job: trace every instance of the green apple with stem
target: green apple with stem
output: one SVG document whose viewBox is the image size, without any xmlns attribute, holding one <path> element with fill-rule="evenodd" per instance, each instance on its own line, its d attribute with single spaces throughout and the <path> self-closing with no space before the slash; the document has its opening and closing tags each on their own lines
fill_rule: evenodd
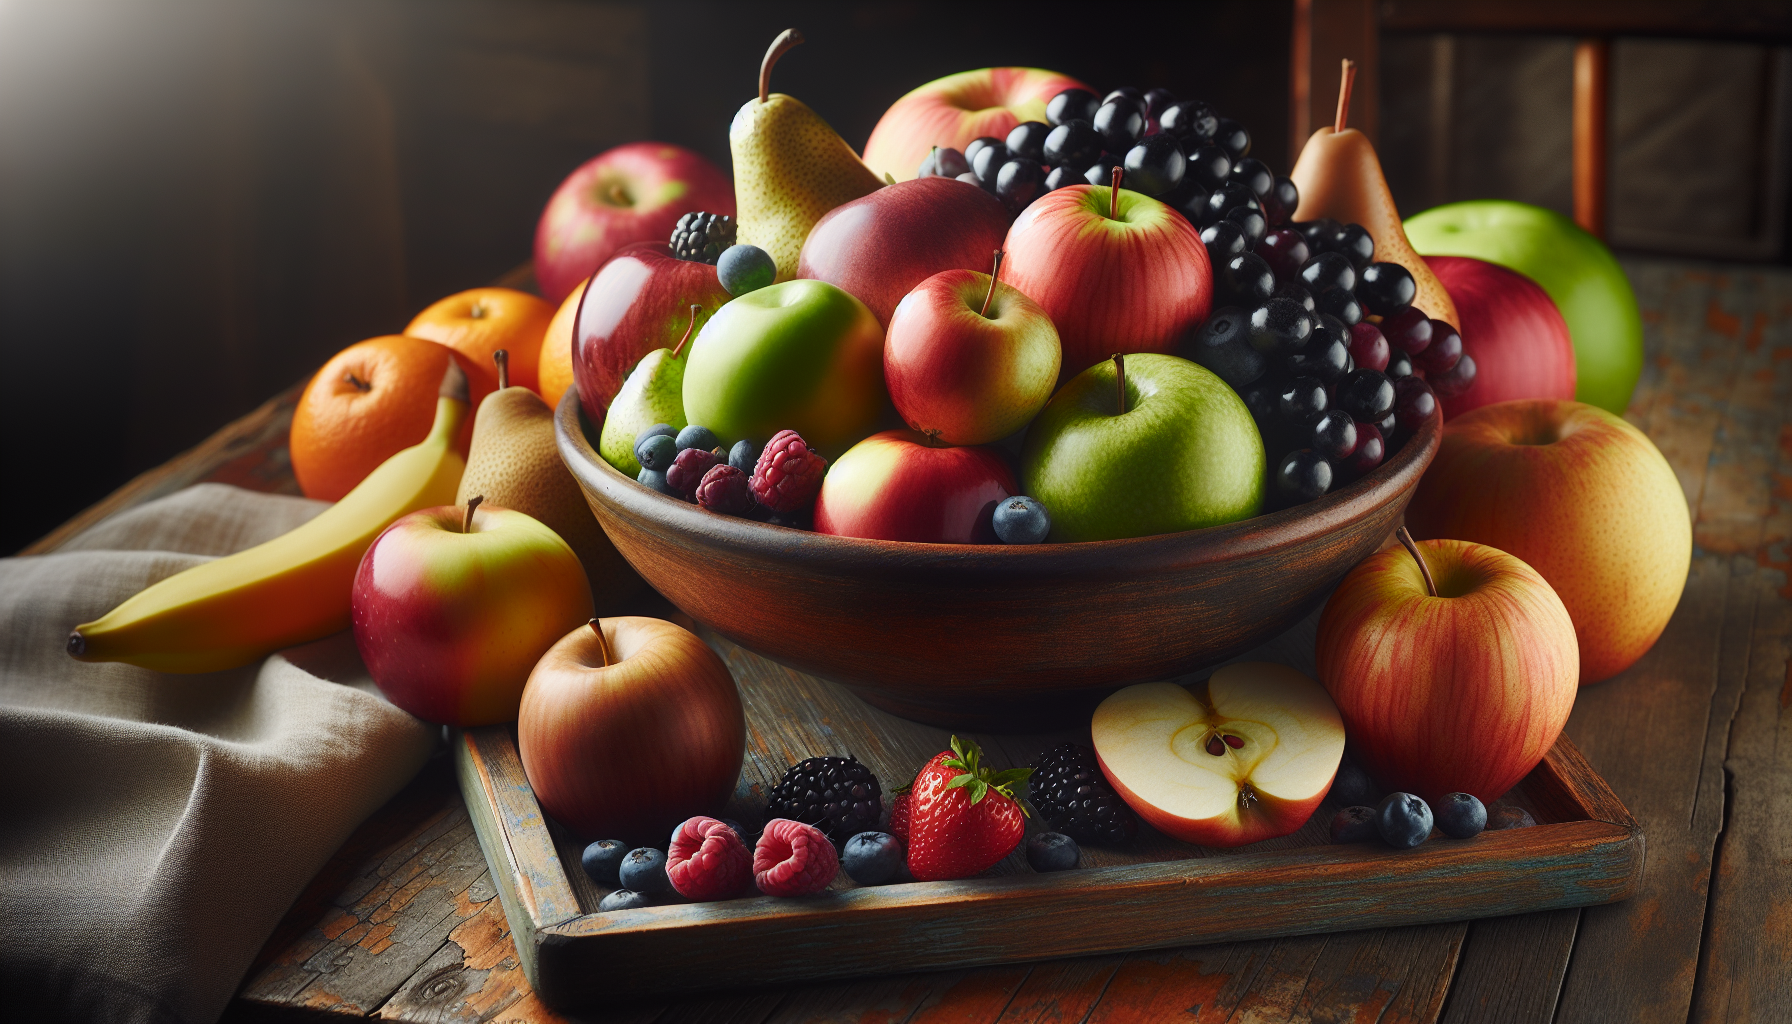
<svg viewBox="0 0 1792 1024">
<path fill-rule="evenodd" d="M 688 422 L 705 426 L 726 443 L 748 438 L 761 444 L 784 428 L 797 431 L 807 443 L 831 459 L 871 432 L 887 405 L 883 369 L 884 329 L 863 302 L 837 286 L 819 280 L 797 279 L 755 290 L 727 302 L 706 322 L 693 341 L 683 380 L 683 406 Z"/>
<path fill-rule="evenodd" d="M 1054 395 L 1030 426 L 1021 458 L 1022 489 L 1050 509 L 1053 542 L 1089 541 L 1153 535 L 1215 526 L 1256 515 L 1262 507 L 1266 459 L 1262 439 L 1244 402 L 1216 374 L 1188 360 L 1153 352 L 1112 357 L 1079 373 Z"/>
<path fill-rule="evenodd" d="M 681 356 L 695 326 L 702 305 L 691 304 L 691 321 L 676 347 L 655 349 L 642 358 L 624 382 L 610 406 L 600 435 L 599 454 L 616 469 L 632 478 L 638 476 L 642 469 L 634 453 L 635 441 L 640 431 L 657 424 L 669 424 L 676 432 L 687 425 L 682 396 L 686 362 Z"/>
</svg>

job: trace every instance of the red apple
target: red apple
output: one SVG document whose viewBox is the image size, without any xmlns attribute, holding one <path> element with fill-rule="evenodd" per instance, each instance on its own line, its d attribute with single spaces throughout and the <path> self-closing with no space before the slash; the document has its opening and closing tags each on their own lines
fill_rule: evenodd
<svg viewBox="0 0 1792 1024">
<path fill-rule="evenodd" d="M 1317 683 L 1293 668 L 1272 662 L 1231 664 L 1216 671 L 1198 692 L 1166 681 L 1133 685 L 1110 696 L 1096 709 L 1091 724 L 1092 740 L 1103 772 L 1122 798 L 1146 821 L 1174 838 L 1211 847 L 1233 847 L 1285 835 L 1300 828 L 1325 798 L 1343 755 L 1345 732 L 1336 707 Z"/>
<path fill-rule="evenodd" d="M 542 657 L 527 680 L 517 730 L 519 752 L 527 778 L 541 807 L 583 839 L 617 838 L 659 846 L 681 822 L 693 816 L 719 814 L 740 776 L 746 741 L 744 714 L 738 690 L 725 664 L 701 639 L 675 624 L 658 619 L 632 616 L 595 620 L 566 634 Z"/>
<path fill-rule="evenodd" d="M 1342 714 L 1358 759 L 1375 779 L 1390 789 L 1414 793 L 1434 803 L 1449 792 L 1467 792 L 1490 805 L 1532 770 L 1550 748 L 1569 717 L 1577 691 L 1579 655 L 1567 609 L 1541 575 L 1516 557 L 1494 548 L 1457 539 L 1417 543 L 1436 589 L 1433 597 L 1416 556 L 1397 547 L 1375 554 L 1348 573 L 1328 600 L 1318 626 L 1316 654 L 1319 676 Z"/>
<path fill-rule="evenodd" d="M 475 502 L 470 516 L 468 506 L 443 506 L 420 510 L 398 519 L 375 539 L 358 566 L 351 594 L 351 618 L 357 646 L 371 676 L 392 703 L 428 721 L 465 727 L 515 720 L 525 682 L 540 656 L 565 632 L 592 615 L 592 602 L 586 575 L 574 551 L 552 530 L 523 512 Z"/>
<path fill-rule="evenodd" d="M 828 281 L 860 299 L 885 327 L 900 299 L 924 279 L 948 269 L 989 270 L 993 252 L 1001 248 L 1011 220 L 1001 201 L 978 186 L 948 178 L 929 177 L 885 187 L 827 212 L 813 227 L 802 247 L 796 277 Z"/>
<path fill-rule="evenodd" d="M 814 525 L 816 532 L 845 536 L 933 543 L 994 543 L 992 516 L 996 503 L 1019 490 L 1004 458 L 985 447 L 948 447 L 928 445 L 925 436 L 908 430 L 891 430 L 872 435 L 852 447 L 829 468 L 815 506 Z"/>
<path fill-rule="evenodd" d="M 991 276 L 967 270 L 949 270 L 929 277 L 903 298 L 889 324 L 884 351 L 884 377 L 895 408 L 912 429 L 948 445 L 973 445 L 993 442 L 1025 427 L 1052 396 L 1062 355 L 1057 330 L 1038 304 L 1010 286 L 998 284 L 991 293 Z"/>
<path fill-rule="evenodd" d="M 1054 95 L 1068 88 L 1089 88 L 1079 81 L 1055 72 L 1030 68 L 1008 67 L 983 69 L 955 74 L 924 84 L 900 98 L 882 115 L 865 146 L 864 161 L 880 176 L 887 173 L 900 182 L 915 178 L 921 163 L 935 146 L 959 149 L 978 137 L 1004 138 L 1012 128 L 1024 121 L 1045 121 L 1045 105 Z"/>
<path fill-rule="evenodd" d="M 1654 644 L 1677 606 L 1690 569 L 1692 534 L 1687 499 L 1671 466 L 1646 435 L 1625 420 L 1594 406 L 1570 401 L 1532 400 L 1487 405 L 1447 422 L 1440 449 L 1415 491 L 1405 519 L 1417 536 L 1457 538 L 1494 546 L 1524 561 L 1546 579 L 1566 607 L 1579 641 L 1579 680 L 1592 684 L 1623 671 Z"/>
<path fill-rule="evenodd" d="M 587 285 L 574 322 L 572 342 L 573 375 L 585 416 L 594 426 L 601 424 L 624 379 L 641 359 L 657 348 L 675 348 L 691 323 L 690 305 L 702 306 L 695 325 L 699 330 L 712 314 L 732 297 L 719 283 L 714 265 L 677 259 L 664 241 L 632 244 L 612 257 Z"/>
<path fill-rule="evenodd" d="M 1084 185 L 1060 188 L 1036 200 L 1022 212 L 1008 232 L 1002 278 L 1038 303 L 1055 324 L 1063 345 L 1060 378 L 1066 380 L 1113 355 L 1141 352 L 1172 353 L 1183 335 L 1206 319 L 1212 304 L 1212 275 L 1206 249 L 1195 226 L 1161 201 L 1121 188 L 1117 208 L 1111 205 L 1109 187 Z"/>
<path fill-rule="evenodd" d="M 667 242 L 679 217 L 690 211 L 735 215 L 734 188 L 728 176 L 699 154 L 675 145 L 655 142 L 636 142 L 613 148 L 581 165 L 556 189 L 539 219 L 534 245 L 534 269 L 539 291 L 551 303 L 558 303 L 595 272 L 621 247 L 641 241 Z"/>
<path fill-rule="evenodd" d="M 1480 406 L 1517 399 L 1573 399 L 1576 383 L 1574 352 L 1567 324 L 1551 297 L 1531 279 L 1500 265 L 1467 257 L 1433 256 L 1425 259 L 1456 304 L 1464 352 L 1474 360 L 1477 375 L 1464 393 L 1451 395 L 1438 392 L 1447 420 Z"/>
</svg>

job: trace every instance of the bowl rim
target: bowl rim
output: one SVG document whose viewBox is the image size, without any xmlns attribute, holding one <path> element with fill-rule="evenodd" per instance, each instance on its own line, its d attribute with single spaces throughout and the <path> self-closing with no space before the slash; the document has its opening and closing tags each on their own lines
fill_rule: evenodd
<svg viewBox="0 0 1792 1024">
<path fill-rule="evenodd" d="M 693 538 L 704 538 L 773 559 L 801 558 L 813 568 L 829 564 L 860 574 L 870 562 L 907 570 L 938 568 L 1055 574 L 1073 561 L 1111 566 L 1130 564 L 1163 565 L 1168 551 L 1174 563 L 1214 563 L 1247 557 L 1290 545 L 1309 543 L 1411 491 L 1441 445 L 1442 415 L 1433 415 L 1394 457 L 1351 485 L 1301 505 L 1202 529 L 1109 540 L 1026 545 L 934 543 L 837 536 L 720 514 L 637 484 L 601 458 L 589 440 L 576 387 L 567 388 L 555 413 L 556 440 L 563 460 L 582 486 L 611 509 Z"/>
</svg>

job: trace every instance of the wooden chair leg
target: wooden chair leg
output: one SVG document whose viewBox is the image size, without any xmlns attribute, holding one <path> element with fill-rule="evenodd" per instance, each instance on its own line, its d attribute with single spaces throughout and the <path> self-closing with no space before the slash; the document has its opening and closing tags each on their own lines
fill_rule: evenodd
<svg viewBox="0 0 1792 1024">
<path fill-rule="evenodd" d="M 1573 101 L 1573 182 L 1574 214 L 1576 222 L 1590 233 L 1603 239 L 1605 223 L 1607 96 L 1609 69 L 1609 41 L 1601 37 L 1580 40 L 1575 50 Z"/>
</svg>

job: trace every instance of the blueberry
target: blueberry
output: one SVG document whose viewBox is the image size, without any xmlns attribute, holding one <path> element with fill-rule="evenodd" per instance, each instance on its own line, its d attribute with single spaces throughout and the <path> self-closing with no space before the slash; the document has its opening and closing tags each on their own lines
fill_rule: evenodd
<svg viewBox="0 0 1792 1024">
<path fill-rule="evenodd" d="M 635 454 L 638 463 L 644 468 L 664 472 L 671 467 L 678 451 L 676 440 L 667 434 L 656 434 L 647 438 L 636 447 Z"/>
<path fill-rule="evenodd" d="M 1068 836 L 1058 832 L 1046 832 L 1033 835 L 1027 842 L 1027 858 L 1030 866 L 1037 872 L 1052 872 L 1072 869 L 1078 865 L 1080 850 L 1076 842 Z"/>
<path fill-rule="evenodd" d="M 1401 849 L 1413 848 L 1425 842 L 1432 830 L 1433 818 L 1431 808 L 1423 799 L 1410 793 L 1397 792 L 1386 795 L 1376 810 L 1376 825 L 1381 838 L 1391 846 Z"/>
<path fill-rule="evenodd" d="M 619 886 L 618 868 L 629 847 L 622 840 L 597 840 L 586 847 L 581 856 L 581 864 L 587 875 L 596 883 L 610 887 Z"/>
<path fill-rule="evenodd" d="M 730 450 L 728 458 L 728 464 L 750 476 L 754 471 L 760 454 L 761 446 L 750 440 L 744 439 L 736 442 Z"/>
<path fill-rule="evenodd" d="M 1488 818 L 1486 830 L 1500 830 L 1534 826 L 1536 822 L 1529 812 L 1521 808 L 1509 805 L 1502 805 L 1495 808 Z"/>
<path fill-rule="evenodd" d="M 1329 796 L 1344 805 L 1377 805 L 1385 792 L 1362 767 L 1353 760 L 1347 758 L 1341 763 L 1333 782 Z"/>
<path fill-rule="evenodd" d="M 599 912 L 645 908 L 651 906 L 651 901 L 646 895 L 626 889 L 616 889 L 602 898 L 598 907 Z"/>
<path fill-rule="evenodd" d="M 664 852 L 651 848 L 637 848 L 628 852 L 622 859 L 618 872 L 619 882 L 623 888 L 639 894 L 650 895 L 667 891 L 671 887 L 666 871 L 667 858 Z"/>
<path fill-rule="evenodd" d="M 1050 517 L 1044 505 L 1034 498 L 1023 496 L 1014 496 L 998 502 L 992 517 L 993 527 L 999 539 L 1006 544 L 1035 544 L 1044 541 L 1050 532 Z"/>
<path fill-rule="evenodd" d="M 658 470 L 643 468 L 637 476 L 637 482 L 648 488 L 670 496 L 682 498 L 681 494 L 671 487 L 667 480 L 664 472 Z"/>
<path fill-rule="evenodd" d="M 638 433 L 634 442 L 635 451 L 639 451 L 642 444 L 651 437 L 662 435 L 670 437 L 676 437 L 677 431 L 667 423 L 659 423 L 645 428 Z"/>
<path fill-rule="evenodd" d="M 697 448 L 703 451 L 711 451 L 721 445 L 716 435 L 706 427 L 695 425 L 688 425 L 677 433 L 677 448 L 679 452 L 692 448 Z"/>
<path fill-rule="evenodd" d="M 1368 806 L 1349 806 L 1338 811 L 1330 824 L 1330 834 L 1332 843 L 1356 843 L 1367 842 L 1378 838 L 1379 834 L 1376 823 L 1376 810 Z"/>
<path fill-rule="evenodd" d="M 720 284 L 732 296 L 739 296 L 770 285 L 774 282 L 776 274 L 775 261 L 766 251 L 756 246 L 744 244 L 736 244 L 723 251 L 717 261 L 717 276 Z"/>
<path fill-rule="evenodd" d="M 1488 818 L 1487 810 L 1480 800 L 1471 794 L 1456 792 L 1444 795 L 1435 812 L 1436 825 L 1439 831 L 1452 838 L 1463 839 L 1471 838 L 1481 832 L 1486 827 Z"/>
<path fill-rule="evenodd" d="M 861 885 L 872 886 L 885 884 L 897 876 L 905 861 L 905 854 L 902 844 L 893 836 L 886 833 L 873 831 L 855 834 L 844 845 L 840 865 L 854 881 Z"/>
<path fill-rule="evenodd" d="M 1213 372 L 1235 390 L 1240 390 L 1262 377 L 1268 366 L 1268 359 L 1248 342 L 1249 314 L 1237 307 L 1223 307 L 1212 314 L 1186 346 L 1182 354 Z"/>
</svg>

